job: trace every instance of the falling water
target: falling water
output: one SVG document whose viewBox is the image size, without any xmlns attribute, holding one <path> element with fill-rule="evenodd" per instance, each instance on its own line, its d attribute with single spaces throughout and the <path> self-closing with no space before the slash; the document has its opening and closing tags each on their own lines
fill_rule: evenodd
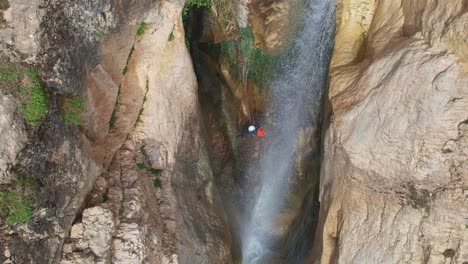
<svg viewBox="0 0 468 264">
<path fill-rule="evenodd" d="M 320 113 L 322 96 L 326 83 L 330 56 L 333 44 L 335 17 L 335 0 L 306 0 L 301 24 L 289 51 L 282 61 L 280 72 L 272 83 L 271 88 L 273 95 L 269 112 L 269 121 L 267 127 L 268 137 L 264 154 L 260 161 L 261 189 L 246 221 L 242 235 L 243 264 L 262 263 L 273 253 L 279 242 L 269 231 L 276 217 L 286 205 L 286 200 L 293 171 L 293 165 L 296 157 L 297 143 L 299 132 L 302 127 L 310 126 Z"/>
</svg>

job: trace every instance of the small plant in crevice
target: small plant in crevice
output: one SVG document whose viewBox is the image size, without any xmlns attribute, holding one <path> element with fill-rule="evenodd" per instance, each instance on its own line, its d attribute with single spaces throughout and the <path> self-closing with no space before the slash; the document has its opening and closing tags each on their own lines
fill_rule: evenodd
<svg viewBox="0 0 468 264">
<path fill-rule="evenodd" d="M 174 33 L 173 32 L 175 31 L 171 31 L 170 36 L 169 34 L 168 41 L 170 42 L 174 40 Z"/>
<path fill-rule="evenodd" d="M 149 89 L 149 81 L 147 80 L 146 79 L 145 92 L 143 99 L 142 105 L 141 107 L 135 123 L 135 127 L 138 123 L 142 123 L 142 121 L 141 117 L 143 113 L 144 109 L 144 105 L 147 100 L 147 96 Z"/>
<path fill-rule="evenodd" d="M 105 36 L 105 34 L 103 32 L 99 31 L 98 31 L 94 33 L 94 39 L 95 41 L 99 41 L 103 39 Z"/>
<path fill-rule="evenodd" d="M 85 100 L 81 98 L 77 98 L 73 97 L 75 98 L 65 98 L 64 109 L 64 120 L 67 125 L 74 125 L 78 126 L 83 124 L 81 117 L 86 111 L 85 106 Z"/>
<path fill-rule="evenodd" d="M 33 177 L 27 176 L 23 176 L 19 178 L 14 187 L 9 190 L 5 191 L 0 191 L 0 217 L 6 219 L 7 224 L 11 225 L 27 223 L 31 219 L 34 209 L 35 200 L 35 196 L 37 191 L 37 184 Z"/>
<path fill-rule="evenodd" d="M 424 208 L 425 209 L 428 214 L 430 210 L 431 198 L 429 192 L 426 190 L 421 190 L 419 193 L 418 191 L 413 183 L 410 183 L 408 187 L 409 193 L 409 199 L 411 199 L 413 203 L 413 208 L 418 209 Z"/>
<path fill-rule="evenodd" d="M 116 108 L 114 108 L 114 109 L 109 120 L 109 126 L 110 128 L 114 127 L 116 120 Z"/>
<path fill-rule="evenodd" d="M 141 145 L 140 150 L 142 154 L 146 159 L 147 155 L 147 154 L 145 149 L 146 145 L 142 144 L 144 145 Z"/>
<path fill-rule="evenodd" d="M 141 116 L 144 110 L 143 106 L 140 110 L 138 115 L 136 121 L 135 125 L 139 123 L 142 123 Z"/>
<path fill-rule="evenodd" d="M 154 186 L 158 188 L 161 188 L 161 182 L 160 178 L 162 171 L 161 169 L 156 169 L 149 167 L 148 167 L 142 162 L 140 162 L 136 164 L 137 168 L 141 170 L 144 170 L 150 173 L 151 175 L 156 177 L 153 181 Z"/>
<path fill-rule="evenodd" d="M 137 35 L 140 36 L 144 35 L 146 31 L 147 27 L 147 23 L 143 21 L 142 21 L 139 26 L 137 30 Z"/>
<path fill-rule="evenodd" d="M 146 165 L 143 163 L 141 162 L 136 164 L 138 169 L 142 170 L 147 169 Z"/>
<path fill-rule="evenodd" d="M 119 217 L 120 216 L 123 216 L 124 212 L 124 209 L 122 208 L 120 208 L 118 212 Z"/>
<path fill-rule="evenodd" d="M 162 184 L 160 178 L 155 178 L 153 182 L 153 186 L 156 188 L 161 188 L 162 186 Z"/>
<path fill-rule="evenodd" d="M 102 202 L 106 202 L 109 198 L 108 196 L 108 192 L 107 188 L 103 194 L 102 192 L 101 199 L 102 197 Z"/>
</svg>

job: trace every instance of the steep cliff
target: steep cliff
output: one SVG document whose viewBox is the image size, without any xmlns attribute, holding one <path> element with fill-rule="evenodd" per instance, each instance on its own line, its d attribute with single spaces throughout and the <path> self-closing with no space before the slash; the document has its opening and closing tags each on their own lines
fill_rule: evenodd
<svg viewBox="0 0 468 264">
<path fill-rule="evenodd" d="M 311 251 L 310 262 L 321 263 L 466 263 L 468 259 L 467 202 L 468 166 L 467 162 L 468 98 L 467 55 L 468 47 L 468 7 L 466 1 L 459 0 L 449 1 L 422 0 L 418 1 L 393 1 L 343 0 L 339 2 L 336 41 L 330 74 L 331 78 L 329 96 L 332 113 L 324 141 L 324 153 L 321 177 L 321 204 L 320 223 L 316 239 L 316 247 Z"/>
<path fill-rule="evenodd" d="M 230 259 L 230 238 L 223 219 L 223 213 L 213 182 L 213 175 L 201 127 L 196 78 L 186 45 L 181 14 L 185 1 L 146 1 L 130 2 L 89 0 L 84 2 L 54 1 L 10 1 L 5 9 L 0 33 L 2 52 L 7 58 L 2 58 L 1 120 L 0 174 L 1 194 L 0 208 L 2 231 L 0 260 L 15 263 L 227 263 Z M 40 69 L 42 80 L 34 80 L 36 90 L 44 99 L 45 112 L 31 124 L 24 110 L 33 90 L 25 97 L 20 92 L 30 83 L 29 69 Z M 15 196 L 20 198 L 20 208 L 13 203 Z M 17 208 L 21 210 L 21 219 L 14 218 Z M 12 82 L 4 73 L 14 73 Z"/>
</svg>

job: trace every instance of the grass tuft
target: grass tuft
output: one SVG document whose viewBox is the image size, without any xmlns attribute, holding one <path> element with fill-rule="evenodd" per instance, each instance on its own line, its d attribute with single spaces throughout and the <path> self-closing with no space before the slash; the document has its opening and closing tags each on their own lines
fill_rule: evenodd
<svg viewBox="0 0 468 264">
<path fill-rule="evenodd" d="M 6 60 L 1 60 L 0 63 L 0 81 L 10 84 L 14 84 L 20 81 L 22 74 L 21 68 L 18 67 L 12 63 Z"/>
<path fill-rule="evenodd" d="M 37 185 L 35 181 L 32 177 L 23 176 L 19 178 L 14 189 L 13 190 L 5 191 L 0 192 L 0 216 L 6 219 L 6 222 L 10 225 L 20 224 L 27 223 L 31 218 L 33 214 L 34 207 L 35 201 L 35 194 L 37 190 Z"/>
<path fill-rule="evenodd" d="M 29 123 L 34 125 L 39 123 L 46 115 L 48 111 L 48 99 L 46 94 L 43 89 L 39 76 L 39 72 L 33 68 L 29 68 L 25 71 L 31 85 L 24 86 L 20 88 L 20 92 L 24 98 L 26 98 L 21 107 L 25 120 Z"/>
<path fill-rule="evenodd" d="M 86 112 L 85 107 L 85 100 L 80 98 L 67 98 L 65 99 L 64 110 L 64 120 L 66 124 L 70 125 L 70 124 L 78 126 L 83 124 L 83 122 L 80 116 L 84 113 Z"/>
<path fill-rule="evenodd" d="M 140 36 L 144 35 L 147 28 L 147 23 L 146 23 L 143 21 L 142 21 L 139 26 L 137 30 L 137 35 Z"/>
<path fill-rule="evenodd" d="M 136 166 L 137 164 L 138 169 L 142 170 L 147 168 L 145 164 L 143 163 L 137 163 Z"/>
<path fill-rule="evenodd" d="M 162 186 L 162 184 L 160 178 L 156 178 L 155 180 L 154 178 L 153 185 L 155 188 L 161 188 Z"/>
</svg>

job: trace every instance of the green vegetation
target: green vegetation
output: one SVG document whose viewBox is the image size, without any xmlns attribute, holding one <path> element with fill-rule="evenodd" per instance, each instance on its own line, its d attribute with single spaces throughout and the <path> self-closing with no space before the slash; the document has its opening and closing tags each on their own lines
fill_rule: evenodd
<svg viewBox="0 0 468 264">
<path fill-rule="evenodd" d="M 424 208 L 425 209 L 428 214 L 430 210 L 430 207 L 431 199 L 428 191 L 424 190 L 420 191 L 419 193 L 412 182 L 408 187 L 409 191 L 409 197 L 413 202 L 413 207 L 416 209 Z"/>
<path fill-rule="evenodd" d="M 137 163 L 137 165 L 138 169 L 143 170 L 147 168 L 145 164 L 143 163 Z"/>
<path fill-rule="evenodd" d="M 103 32 L 97 31 L 96 33 L 95 31 L 94 38 L 97 42 L 98 41 L 102 40 L 104 38 L 105 34 Z"/>
<path fill-rule="evenodd" d="M 5 83 L 12 84 L 19 82 L 23 74 L 22 69 L 18 67 L 12 63 L 6 60 L 0 60 L 0 81 Z"/>
<path fill-rule="evenodd" d="M 10 225 L 20 224 L 28 222 L 31 218 L 33 213 L 35 201 L 35 194 L 37 190 L 37 186 L 35 181 L 32 177 L 22 176 L 17 182 L 13 189 L 9 191 L 0 191 L 0 216 Z"/>
<path fill-rule="evenodd" d="M 127 74 L 128 70 L 128 64 L 131 57 L 134 51 L 134 47 L 133 45 L 127 58 L 127 60 L 125 66 L 122 71 L 122 74 L 125 75 Z M 120 92 L 120 87 L 119 90 Z"/>
<path fill-rule="evenodd" d="M 108 199 L 108 190 L 106 189 L 107 190 L 103 193 L 102 193 L 101 197 L 102 195 L 102 202 L 106 202 Z"/>
<path fill-rule="evenodd" d="M 140 148 L 140 150 L 142 154 L 142 155 L 146 157 L 147 155 L 146 151 L 145 150 L 145 146 L 147 146 L 143 144 Z"/>
<path fill-rule="evenodd" d="M 137 117 L 135 125 L 136 127 L 136 124 L 141 123 L 142 123 L 141 117 L 144 110 L 144 105 L 147 100 L 147 94 L 149 90 L 149 82 L 147 79 L 146 83 L 145 92 L 143 99 L 142 105 L 140 109 L 139 113 Z"/>
<path fill-rule="evenodd" d="M 141 170 L 145 170 L 149 172 L 154 176 L 156 176 L 156 177 L 153 181 L 153 183 L 154 187 L 159 188 L 161 188 L 161 182 L 160 177 L 162 170 L 158 169 L 150 168 L 152 167 L 148 167 L 143 163 L 141 162 L 136 164 L 137 168 Z"/>
<path fill-rule="evenodd" d="M 147 23 L 146 23 L 143 21 L 142 21 L 139 26 L 137 30 L 137 35 L 140 36 L 144 35 L 147 28 Z"/>
<path fill-rule="evenodd" d="M 48 111 L 48 99 L 44 91 L 39 77 L 39 73 L 36 69 L 28 68 L 26 71 L 30 84 L 20 88 L 20 92 L 25 100 L 23 102 L 21 109 L 23 113 L 25 120 L 29 123 L 34 125 L 37 124 L 44 118 Z"/>
<path fill-rule="evenodd" d="M 114 112 L 113 110 L 111 117 L 109 121 L 109 126 L 110 128 L 114 126 L 116 121 L 116 108 L 114 108 Z"/>
<path fill-rule="evenodd" d="M 155 188 L 161 188 L 162 186 L 162 184 L 160 178 L 156 178 L 155 180 L 154 178 L 153 185 Z"/>
<path fill-rule="evenodd" d="M 254 41 L 254 36 L 251 28 L 242 28 L 240 34 L 240 42 L 232 41 L 233 40 L 209 45 L 210 50 L 213 55 L 226 58 L 229 64 L 229 70 L 232 75 L 237 75 L 239 79 L 242 79 L 242 72 L 244 68 L 248 79 L 254 82 L 261 92 L 272 78 L 274 72 L 278 65 L 280 60 L 278 56 L 271 56 L 266 54 L 260 49 L 255 46 Z M 240 61 L 241 57 L 243 61 Z"/>
<path fill-rule="evenodd" d="M 148 171 L 152 174 L 159 177 L 162 171 L 163 170 L 151 168 L 147 168 Z"/>
<path fill-rule="evenodd" d="M 211 0 L 187 0 L 185 5 L 182 11 L 182 15 L 184 20 L 185 20 L 191 8 L 211 8 Z"/>
<path fill-rule="evenodd" d="M 86 112 L 85 107 L 85 103 L 84 99 L 78 98 L 67 98 L 65 99 L 64 110 L 64 120 L 67 125 L 72 124 L 78 126 L 83 124 L 82 118 L 81 120 L 80 116 L 85 112 Z"/>
<path fill-rule="evenodd" d="M 169 42 L 174 40 L 174 35 L 172 30 L 168 38 L 168 40 Z"/>
<path fill-rule="evenodd" d="M 36 125 L 44 118 L 48 111 L 48 99 L 39 76 L 39 71 L 33 68 L 26 68 L 19 66 L 4 59 L 0 59 L 0 83 L 3 89 L 10 89 L 11 93 L 19 97 L 22 103 L 20 108 L 26 121 L 30 124 Z M 20 85 L 20 89 L 16 88 Z"/>
<path fill-rule="evenodd" d="M 118 212 L 118 215 L 121 216 L 124 214 L 124 211 L 121 207 Z"/>
</svg>

